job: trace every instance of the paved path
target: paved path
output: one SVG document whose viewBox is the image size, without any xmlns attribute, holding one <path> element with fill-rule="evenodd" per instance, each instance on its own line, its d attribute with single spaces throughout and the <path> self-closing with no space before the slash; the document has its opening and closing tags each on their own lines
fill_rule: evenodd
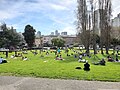
<svg viewBox="0 0 120 90">
<path fill-rule="evenodd" d="M 26 77 L 22 77 L 6 76 L 0 76 L 0 90 L 120 90 L 120 82 L 106 82 L 94 81 L 90 81 L 74 80 L 64 80 L 54 79 L 38 78 Z"/>
</svg>

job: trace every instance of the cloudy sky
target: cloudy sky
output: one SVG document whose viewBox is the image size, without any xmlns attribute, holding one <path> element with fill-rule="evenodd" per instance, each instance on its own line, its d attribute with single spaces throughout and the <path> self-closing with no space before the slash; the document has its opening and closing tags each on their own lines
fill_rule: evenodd
<svg viewBox="0 0 120 90">
<path fill-rule="evenodd" d="M 8 26 L 12 26 L 17 29 L 18 32 L 24 32 L 24 29 L 27 24 L 29 24 L 33 26 L 36 30 L 37 31 L 41 31 L 42 34 L 47 35 L 56 30 L 59 30 L 59 32 L 66 31 L 69 33 L 67 34 L 75 34 L 76 32 L 75 26 L 76 16 L 75 11 L 76 13 L 76 7 L 77 3 L 75 2 L 78 0 L 0 0 L 0 21 L 1 23 L 5 22 Z M 113 17 L 117 16 L 115 15 L 119 13 L 120 13 L 120 0 L 112 0 L 113 4 Z"/>
</svg>

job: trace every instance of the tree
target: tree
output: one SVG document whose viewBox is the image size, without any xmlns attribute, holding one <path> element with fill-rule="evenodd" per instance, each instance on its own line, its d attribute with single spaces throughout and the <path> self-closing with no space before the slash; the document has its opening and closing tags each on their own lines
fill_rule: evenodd
<svg viewBox="0 0 120 90">
<path fill-rule="evenodd" d="M 115 47 L 118 45 L 120 45 L 120 40 L 119 40 L 115 38 L 114 37 L 111 41 L 111 43 L 113 46 L 113 55 L 115 52 Z"/>
<path fill-rule="evenodd" d="M 110 42 L 111 36 L 110 38 L 111 26 L 111 18 L 112 14 L 111 16 L 112 11 L 111 4 L 111 0 L 106 0 L 105 11 L 106 11 L 105 14 L 105 23 L 106 21 L 105 26 L 105 33 L 106 33 L 105 37 L 106 35 L 105 40 L 106 38 L 105 42 L 106 54 L 108 54 L 109 46 L 110 46 Z"/>
<path fill-rule="evenodd" d="M 96 38 L 95 41 L 96 39 L 95 43 L 99 45 L 100 45 L 100 39 L 99 35 L 95 34 L 93 34 L 95 35 L 91 34 L 91 40 L 90 41 L 93 46 L 93 42 L 94 38 Z"/>
<path fill-rule="evenodd" d="M 90 39 L 90 30 L 89 32 L 90 28 L 90 15 L 88 15 L 87 7 L 86 2 L 86 0 L 77 0 L 78 5 L 77 8 L 77 28 L 79 32 L 80 34 L 81 32 L 80 37 L 81 35 L 81 40 L 84 46 L 85 46 L 86 52 L 87 53 L 89 53 L 89 49 L 90 41 L 89 43 Z"/>
<path fill-rule="evenodd" d="M 22 40 L 21 36 L 16 32 L 14 32 L 13 28 L 8 29 L 5 23 L 1 25 L 2 32 L 1 30 L 0 35 L 0 45 L 1 49 L 2 47 L 6 48 L 10 48 L 11 46 L 16 47 L 17 47 Z"/>
<path fill-rule="evenodd" d="M 93 34 L 92 38 L 92 42 L 94 53 L 95 54 L 97 54 L 96 39 L 96 31 L 95 33 L 96 29 L 95 26 L 96 28 L 96 11 L 95 13 L 96 7 L 96 3 L 92 0 L 90 0 L 91 11 L 92 15 L 92 36 Z"/>
<path fill-rule="evenodd" d="M 103 45 L 105 45 L 106 50 L 106 54 L 108 54 L 109 47 L 110 43 L 110 38 L 111 24 L 111 12 L 112 14 L 111 5 L 111 0 L 99 0 L 99 6 L 100 12 L 99 10 L 100 22 L 100 28 L 101 34 L 100 38 L 101 46 L 101 52 L 103 55 Z"/>
<path fill-rule="evenodd" d="M 10 34 L 6 37 L 9 38 L 8 45 L 11 46 L 15 47 L 19 45 L 22 40 L 22 38 L 19 34 L 15 32 L 11 29 L 12 30 L 8 30 L 8 34 Z"/>
<path fill-rule="evenodd" d="M 0 26 L 3 31 L 4 31 L 8 30 L 7 25 L 4 23 L 3 22 L 1 26 Z"/>
<path fill-rule="evenodd" d="M 54 38 L 51 40 L 52 44 L 53 45 L 59 47 L 63 47 L 65 42 L 63 39 L 59 38 Z"/>
<path fill-rule="evenodd" d="M 30 25 L 26 25 L 24 31 L 23 35 L 25 40 L 28 45 L 29 48 L 30 46 L 30 48 L 34 45 L 35 37 L 35 29 Z"/>
</svg>

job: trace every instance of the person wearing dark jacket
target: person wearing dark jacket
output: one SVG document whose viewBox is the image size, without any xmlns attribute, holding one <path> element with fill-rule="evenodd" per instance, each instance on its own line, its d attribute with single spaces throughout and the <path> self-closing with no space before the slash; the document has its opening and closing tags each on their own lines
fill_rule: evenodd
<svg viewBox="0 0 120 90">
<path fill-rule="evenodd" d="M 84 65 L 84 69 L 85 71 L 89 71 L 90 69 L 90 65 L 87 61 Z"/>
</svg>

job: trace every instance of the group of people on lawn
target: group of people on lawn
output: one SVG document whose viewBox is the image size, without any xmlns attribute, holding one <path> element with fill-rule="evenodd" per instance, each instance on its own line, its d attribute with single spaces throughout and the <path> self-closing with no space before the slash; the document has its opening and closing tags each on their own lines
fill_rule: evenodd
<svg viewBox="0 0 120 90">
<path fill-rule="evenodd" d="M 65 60 L 62 58 L 61 51 L 59 48 L 56 52 L 55 50 L 56 59 L 55 57 L 55 60 Z M 60 54 L 60 55 L 59 56 L 59 54 Z"/>
<path fill-rule="evenodd" d="M 105 66 L 106 65 L 106 61 L 113 62 L 120 62 L 120 60 L 118 58 L 118 54 L 117 52 L 115 59 L 113 58 L 109 55 L 107 58 L 109 60 L 106 60 L 103 58 L 97 62 L 92 63 L 95 65 L 104 65 Z M 87 60 L 83 59 L 83 57 L 89 56 L 87 57 L 91 58 L 91 56 L 83 53 L 78 55 L 80 56 L 79 57 L 78 62 L 82 62 L 85 63 L 84 66 L 84 70 L 90 70 L 89 66 L 90 68 L 90 65 Z M 75 54 L 75 59 L 77 57 Z"/>
<path fill-rule="evenodd" d="M 110 56 L 107 57 L 109 62 L 120 62 L 120 60 L 118 58 L 118 52 L 115 57 L 115 59 Z"/>
<path fill-rule="evenodd" d="M 10 56 L 11 59 L 17 59 L 17 57 L 22 57 L 20 58 L 24 61 L 29 59 L 27 57 L 22 55 L 22 53 L 18 53 L 18 55 L 16 52 L 15 54 Z M 5 63 L 7 63 L 7 60 L 5 58 L 1 57 L 0 58 L 0 64 Z"/>
<path fill-rule="evenodd" d="M 80 58 L 78 60 L 78 62 L 82 62 L 86 64 L 84 64 L 84 68 L 85 70 L 87 66 L 87 70 L 90 70 L 89 66 L 90 68 L 90 65 L 87 60 L 83 59 L 83 57 L 89 56 L 87 57 L 91 58 L 91 56 L 86 54 L 87 53 L 84 53 L 80 54 L 80 53 L 74 50 L 73 49 L 74 53 L 75 54 L 71 53 L 73 54 L 70 54 L 74 56 L 74 58 Z M 56 60 L 65 60 L 62 58 L 61 51 L 60 49 L 56 49 L 58 50 L 54 51 L 56 56 L 55 59 Z M 11 55 L 11 58 L 21 57 L 23 61 L 24 60 L 28 60 L 28 58 L 23 56 L 24 53 L 27 54 L 27 51 L 26 51 L 22 54 L 23 53 L 14 54 L 16 55 Z M 103 59 L 102 59 L 98 62 L 92 64 L 97 65 L 105 65 L 106 63 L 107 62 Z M 115 62 L 119 62 L 117 53 L 116 56 L 116 60 L 115 60 L 109 56 L 107 57 L 108 59 L 108 61 L 112 62 L 117 61 Z M 71 56 L 68 54 L 69 50 L 68 49 L 66 50 L 67 56 Z M 0 63 L 4 62 L 4 61 L 1 57 L 0 59 Z M 47 56 L 48 54 L 49 56 L 49 52 L 47 51 L 45 51 Z M 34 52 L 32 53 L 35 55 L 38 53 Z M 77 57 L 77 56 L 78 56 L 79 57 Z"/>
<path fill-rule="evenodd" d="M 12 60 L 13 59 L 16 59 L 18 57 L 22 57 L 20 58 L 24 61 L 29 59 L 25 56 L 24 57 L 22 53 L 17 53 L 19 54 L 15 53 L 15 55 L 11 55 Z"/>
<path fill-rule="evenodd" d="M 83 62 L 84 63 L 89 62 L 87 60 L 83 59 L 83 57 L 87 57 L 86 56 L 90 58 L 92 57 L 88 54 L 84 53 L 81 53 L 80 55 L 80 53 L 74 50 L 73 50 L 75 54 L 71 53 L 73 54 L 70 54 L 74 56 L 74 58 L 80 58 L 78 60 L 78 62 Z M 60 49 L 58 49 L 55 54 L 56 56 L 56 58 L 54 59 L 59 60 L 63 60 L 63 59 L 60 53 L 61 52 Z M 101 60 L 95 63 L 92 64 L 99 65 L 105 65 L 106 63 L 106 61 L 103 57 Z M 118 54 L 116 54 L 116 59 L 115 60 L 109 56 L 107 57 L 108 59 L 108 61 L 115 62 L 120 62 L 120 60 L 118 60 Z M 67 54 L 67 56 L 71 56 L 68 54 L 69 50 L 67 50 L 69 49 L 65 50 Z M 80 56 L 78 57 L 77 57 L 78 54 Z M 60 55 L 59 56 L 59 54 L 60 54 Z M 77 54 L 77 55 L 76 55 L 76 54 Z"/>
</svg>

